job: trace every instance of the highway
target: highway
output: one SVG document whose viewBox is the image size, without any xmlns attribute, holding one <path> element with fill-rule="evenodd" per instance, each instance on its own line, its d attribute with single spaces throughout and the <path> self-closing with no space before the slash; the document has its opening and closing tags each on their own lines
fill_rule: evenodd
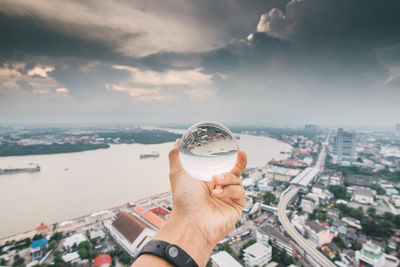
<svg viewBox="0 0 400 267">
<path fill-rule="evenodd" d="M 306 253 L 310 256 L 318 263 L 322 266 L 326 267 L 335 266 L 334 264 L 319 251 L 310 245 L 303 237 L 294 227 L 289 220 L 287 216 L 286 211 L 288 204 L 291 200 L 299 191 L 300 187 L 295 185 L 291 185 L 291 189 L 285 194 L 281 197 L 278 206 L 278 218 L 283 227 L 292 238 L 299 246 L 303 248 Z M 326 154 L 326 148 L 327 142 L 324 142 L 324 145 L 322 149 L 314 167 L 322 171 L 324 167 L 324 165 Z M 329 134 L 326 140 L 329 140 Z"/>
</svg>

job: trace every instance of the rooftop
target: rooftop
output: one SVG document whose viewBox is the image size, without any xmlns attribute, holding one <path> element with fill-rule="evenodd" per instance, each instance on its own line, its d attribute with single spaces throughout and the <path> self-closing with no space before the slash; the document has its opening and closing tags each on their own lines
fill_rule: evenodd
<svg viewBox="0 0 400 267">
<path fill-rule="evenodd" d="M 224 251 L 221 251 L 217 253 L 212 255 L 211 256 L 212 261 L 216 263 L 219 267 L 242 267 L 242 265 L 233 258 L 228 252 Z"/>
<path fill-rule="evenodd" d="M 153 225 L 159 228 L 163 225 L 164 221 L 164 220 L 155 214 L 151 211 L 144 208 L 144 207 L 139 206 L 135 208 L 134 211 L 142 217 Z"/>
<path fill-rule="evenodd" d="M 95 266 L 98 267 L 102 266 L 104 264 L 110 264 L 112 263 L 112 259 L 110 255 L 106 254 L 101 254 L 92 261 Z"/>
<path fill-rule="evenodd" d="M 256 258 L 260 258 L 266 255 L 266 251 L 271 250 L 271 247 L 263 244 L 264 243 L 258 242 L 257 242 L 252 245 L 245 249 L 244 248 L 244 253 L 249 254 L 255 257 Z"/>
<path fill-rule="evenodd" d="M 31 243 L 31 247 L 32 249 L 40 247 L 48 244 L 48 240 L 45 238 L 41 238 L 43 239 L 36 240 Z"/>
<path fill-rule="evenodd" d="M 67 237 L 64 241 L 63 246 L 66 247 L 71 247 L 75 244 L 78 245 L 82 242 L 87 240 L 86 239 L 85 236 L 81 233 L 79 234 L 75 234 L 69 237 Z"/>
<path fill-rule="evenodd" d="M 116 229 L 131 243 L 133 243 L 136 239 L 142 232 L 145 228 L 147 228 L 146 224 L 143 222 L 138 218 L 126 212 L 120 212 L 117 214 L 117 218 L 113 221 L 112 226 Z"/>
<path fill-rule="evenodd" d="M 274 227 L 270 225 L 266 224 L 268 225 L 265 225 L 258 229 L 261 231 L 267 235 L 268 235 L 276 239 L 278 239 L 282 241 L 282 242 L 289 243 L 289 241 L 282 235 L 280 231 L 279 231 Z"/>
<path fill-rule="evenodd" d="M 325 230 L 326 228 L 324 226 L 317 222 L 313 221 L 307 221 L 306 224 L 308 227 L 317 233 L 318 233 Z"/>
</svg>

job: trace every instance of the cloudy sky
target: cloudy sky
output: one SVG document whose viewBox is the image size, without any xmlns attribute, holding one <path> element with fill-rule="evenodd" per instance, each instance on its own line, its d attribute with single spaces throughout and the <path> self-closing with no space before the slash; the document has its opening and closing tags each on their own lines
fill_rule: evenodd
<svg viewBox="0 0 400 267">
<path fill-rule="evenodd" d="M 2 0 L 0 6 L 0 123 L 48 123 L 159 122 L 192 123 L 202 120 L 212 120 L 232 124 L 252 124 L 274 126 L 299 126 L 305 123 L 337 126 L 360 125 L 391 126 L 400 122 L 400 1 L 352 0 L 297 0 L 291 1 L 269 0 L 147 0 L 125 1 L 82 1 Z"/>
</svg>

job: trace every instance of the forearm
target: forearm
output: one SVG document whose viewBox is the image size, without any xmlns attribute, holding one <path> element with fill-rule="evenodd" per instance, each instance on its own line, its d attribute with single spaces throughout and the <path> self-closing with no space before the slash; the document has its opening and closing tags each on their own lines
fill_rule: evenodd
<svg viewBox="0 0 400 267">
<path fill-rule="evenodd" d="M 193 222 L 189 221 L 183 216 L 176 216 L 173 212 L 170 217 L 157 233 L 154 237 L 154 239 L 162 240 L 178 246 L 191 256 L 200 267 L 206 265 L 213 247 L 213 245 L 208 243 L 200 233 L 198 229 L 195 229 Z M 168 262 L 158 257 L 150 255 L 141 255 L 132 266 L 136 267 L 143 266 L 171 266 Z"/>
</svg>

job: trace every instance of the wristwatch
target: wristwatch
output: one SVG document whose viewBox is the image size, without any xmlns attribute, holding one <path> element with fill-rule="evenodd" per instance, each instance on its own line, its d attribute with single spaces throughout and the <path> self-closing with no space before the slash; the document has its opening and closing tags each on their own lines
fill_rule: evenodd
<svg viewBox="0 0 400 267">
<path fill-rule="evenodd" d="M 151 254 L 159 257 L 165 260 L 174 266 L 179 267 L 198 267 L 197 263 L 182 249 L 178 246 L 161 240 L 151 240 L 143 247 L 138 256 L 138 257 L 143 254 Z"/>
</svg>

